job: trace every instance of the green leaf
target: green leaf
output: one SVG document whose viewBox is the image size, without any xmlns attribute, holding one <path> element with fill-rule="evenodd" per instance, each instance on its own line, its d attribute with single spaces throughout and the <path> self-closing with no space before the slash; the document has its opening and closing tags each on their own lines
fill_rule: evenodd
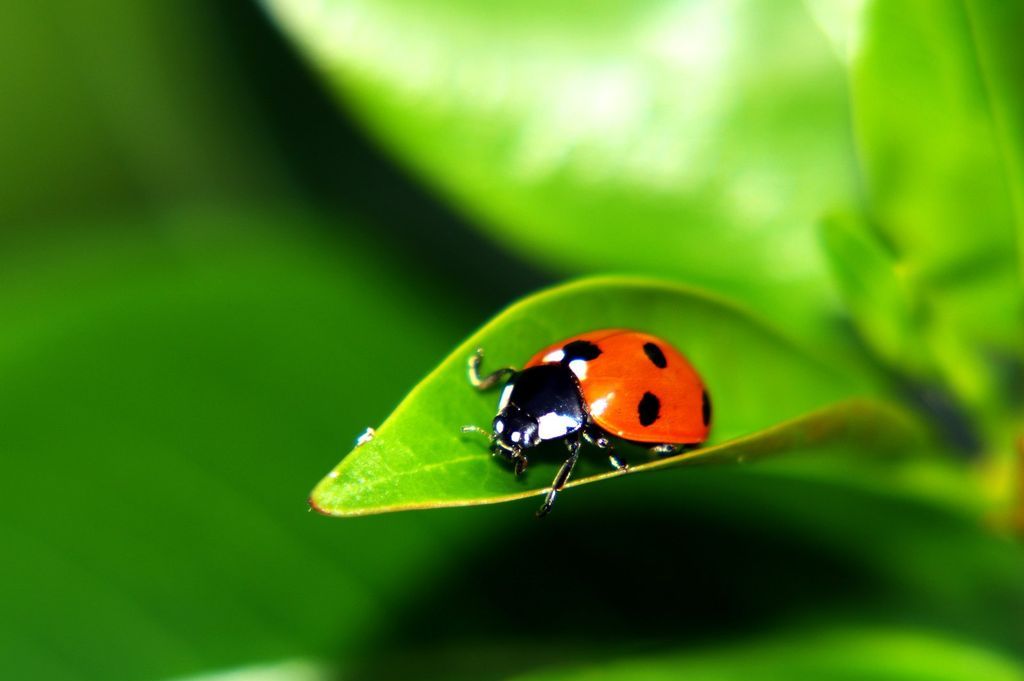
<svg viewBox="0 0 1024 681">
<path fill-rule="evenodd" d="M 803 418 L 796 418 L 841 400 L 870 391 L 870 387 L 824 363 L 740 309 L 687 288 L 645 280 L 609 277 L 586 280 L 548 290 L 515 304 L 459 347 L 404 400 L 371 440 L 351 453 L 313 492 L 311 503 L 325 514 L 354 515 L 404 509 L 488 503 L 539 494 L 548 486 L 561 450 L 542 456 L 518 480 L 489 455 L 483 439 L 459 433 L 461 424 L 489 424 L 494 414 L 497 395 L 477 393 L 466 380 L 466 360 L 477 346 L 487 351 L 487 366 L 520 365 L 539 348 L 585 330 L 609 327 L 639 328 L 660 335 L 680 348 L 701 372 L 716 408 L 710 446 L 697 451 L 658 461 L 631 460 L 635 471 L 686 462 L 738 460 L 820 444 L 831 439 L 860 438 L 862 444 L 906 445 L 906 425 L 884 408 L 859 401 L 838 405 Z M 584 466 L 572 484 L 579 484 L 616 475 Z"/>
<path fill-rule="evenodd" d="M 770 5 L 657 0 L 624 3 L 526 2 L 499 5 L 439 0 L 267 0 L 271 11 L 341 94 L 350 110 L 397 156 L 504 243 L 557 271 L 625 271 L 674 277 L 713 289 L 772 314 L 803 333 L 828 334 L 836 300 L 813 228 L 825 208 L 853 201 L 856 187 L 845 78 L 841 61 L 801 1 L 787 0 Z"/>
<path fill-rule="evenodd" d="M 837 629 L 833 628 L 714 649 L 693 651 L 675 655 L 617 660 L 578 669 L 561 669 L 514 677 L 519 681 L 671 681 L 678 679 L 699 679 L 703 681 L 791 681 L 795 679 L 901 681 L 1018 681 L 1024 677 L 1024 666 L 1007 656 L 968 641 L 930 632 L 907 629 Z"/>
<path fill-rule="evenodd" d="M 926 313 L 924 337 L 947 382 L 983 423 L 1005 409 L 1017 387 L 1009 378 L 1024 367 L 1021 274 L 1024 215 L 1024 93 L 1020 86 L 1024 72 L 1016 27 L 1024 24 L 1024 11 L 1019 3 L 919 1 L 869 3 L 861 20 L 858 45 L 851 62 L 851 86 L 855 124 L 873 224 L 883 238 Z"/>
</svg>

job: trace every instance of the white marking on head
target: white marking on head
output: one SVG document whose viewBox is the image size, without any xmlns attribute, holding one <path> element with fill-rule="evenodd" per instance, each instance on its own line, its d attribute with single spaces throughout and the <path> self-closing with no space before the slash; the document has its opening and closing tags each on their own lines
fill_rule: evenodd
<svg viewBox="0 0 1024 681">
<path fill-rule="evenodd" d="M 497 421 L 494 427 L 495 432 L 499 433 L 499 434 L 503 432 L 505 428 L 505 426 L 504 421 Z"/>
<path fill-rule="evenodd" d="M 543 357 L 543 361 L 546 362 L 556 363 L 561 362 L 564 357 L 565 353 L 562 349 L 558 349 L 549 353 Z"/>
<path fill-rule="evenodd" d="M 548 413 L 538 419 L 538 435 L 541 440 L 548 440 L 562 437 L 578 424 L 573 417 L 561 415 L 554 413 Z"/>
<path fill-rule="evenodd" d="M 521 433 L 519 431 L 515 431 L 511 433 L 510 438 L 513 443 L 517 443 L 520 441 L 521 437 Z"/>
<path fill-rule="evenodd" d="M 580 381 L 586 379 L 588 366 L 588 361 L 581 359 L 576 359 L 569 362 L 569 368 L 577 377 Z"/>
</svg>

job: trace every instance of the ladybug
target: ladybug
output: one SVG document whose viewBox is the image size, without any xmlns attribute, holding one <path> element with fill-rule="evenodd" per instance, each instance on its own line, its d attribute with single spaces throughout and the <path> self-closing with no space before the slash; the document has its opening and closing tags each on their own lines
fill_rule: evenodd
<svg viewBox="0 0 1024 681">
<path fill-rule="evenodd" d="M 711 402 L 700 376 L 680 352 L 655 335 L 624 329 L 606 329 L 576 335 L 540 350 L 519 370 L 508 366 L 481 378 L 479 371 L 484 353 L 479 349 L 468 360 L 469 383 L 481 392 L 504 382 L 491 432 L 477 426 L 463 426 L 463 432 L 479 432 L 490 438 L 491 452 L 512 462 L 517 477 L 528 467 L 526 451 L 546 441 L 563 440 L 570 454 L 559 470 L 537 515 L 547 515 L 559 491 L 566 485 L 578 458 L 582 439 L 606 451 L 614 468 L 624 471 L 628 465 L 614 452 L 611 436 L 648 447 L 652 452 L 663 456 L 706 441 L 711 421 Z"/>
</svg>

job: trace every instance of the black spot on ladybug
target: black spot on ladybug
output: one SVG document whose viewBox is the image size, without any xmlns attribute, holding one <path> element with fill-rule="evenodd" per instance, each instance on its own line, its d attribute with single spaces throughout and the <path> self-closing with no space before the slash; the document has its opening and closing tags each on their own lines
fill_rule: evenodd
<svg viewBox="0 0 1024 681">
<path fill-rule="evenodd" d="M 560 363 L 567 365 L 572 361 L 579 359 L 589 361 L 595 359 L 602 354 L 601 349 L 595 344 L 589 341 L 583 340 L 577 340 L 566 344 L 563 348 L 564 356 Z"/>
<path fill-rule="evenodd" d="M 666 368 L 667 364 L 666 358 L 659 346 L 650 342 L 644 344 L 643 349 L 646 355 L 655 366 L 661 369 Z"/>
<path fill-rule="evenodd" d="M 638 414 L 641 425 L 646 427 L 651 425 L 658 419 L 660 411 L 660 400 L 652 392 L 645 392 L 638 405 Z"/>
<path fill-rule="evenodd" d="M 710 424 L 712 413 L 712 408 L 709 396 L 705 389 L 702 394 L 702 417 L 704 426 L 708 426 Z"/>
</svg>

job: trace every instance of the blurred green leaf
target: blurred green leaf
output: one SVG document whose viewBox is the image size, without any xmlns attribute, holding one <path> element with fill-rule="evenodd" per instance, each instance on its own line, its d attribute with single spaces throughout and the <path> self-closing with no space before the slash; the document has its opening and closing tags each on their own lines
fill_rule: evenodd
<svg viewBox="0 0 1024 681">
<path fill-rule="evenodd" d="M 1018 625 L 1024 608 L 1024 554 L 1018 544 L 984 530 L 976 517 L 928 500 L 908 498 L 903 489 L 851 484 L 849 469 L 830 460 L 829 475 L 794 475 L 798 457 L 779 457 L 759 465 L 670 468 L 657 475 L 628 475 L 611 484 L 586 485 L 574 490 L 548 521 L 537 523 L 530 513 L 536 502 L 458 510 L 464 516 L 501 510 L 514 521 L 481 535 L 436 584 L 417 593 L 365 657 L 345 677 L 394 681 L 412 678 L 443 678 L 455 681 L 502 678 L 542 668 L 600 664 L 621 657 L 672 653 L 770 634 L 788 625 L 805 627 L 825 623 L 882 623 L 920 627 L 1017 653 L 1024 650 L 1024 634 Z M 393 517 L 432 514 L 396 514 L 352 520 L 343 525 Z M 891 466 L 873 469 L 875 480 L 886 480 Z M 824 464 L 821 457 L 803 457 Z"/>
<path fill-rule="evenodd" d="M 469 328 L 471 311 L 449 307 L 451 292 L 413 261 L 364 241 L 353 228 L 343 236 L 333 233 L 338 223 L 299 213 L 262 210 L 258 215 L 202 214 L 117 226 L 73 225 L 56 241 L 27 234 L 5 235 L 0 255 L 0 445 L 4 461 L 0 514 L 3 518 L 4 559 L 0 563 L 0 652 L 9 678 L 137 680 L 159 678 L 294 656 L 346 654 L 382 623 L 385 604 L 436 573 L 467 528 L 481 517 L 410 514 L 387 523 L 336 524 L 321 522 L 304 504 L 310 480 L 324 470 L 375 414 L 388 410 L 449 344 Z"/>
<path fill-rule="evenodd" d="M 699 679 L 703 681 L 851 681 L 862 679 L 885 681 L 1017 681 L 1024 678 L 1024 666 L 1010 657 L 967 641 L 924 631 L 879 628 L 860 630 L 827 630 L 709 650 L 699 650 L 677 655 L 620 660 L 573 670 L 562 669 L 514 677 L 519 681 L 674 681 L 678 679 Z"/>
<path fill-rule="evenodd" d="M 854 215 L 838 213 L 825 220 L 822 225 L 823 246 L 848 309 L 865 338 L 888 365 L 917 379 L 934 379 L 937 371 L 935 360 L 924 337 L 926 318 L 915 290 L 907 283 L 904 269 L 870 226 Z"/>
<path fill-rule="evenodd" d="M 540 493 L 549 483 L 559 456 L 549 456 L 549 465 L 532 465 L 518 480 L 490 457 L 482 438 L 458 432 L 465 423 L 490 424 L 498 397 L 473 391 L 466 378 L 466 360 L 477 346 L 486 349 L 489 366 L 520 366 L 536 349 L 585 330 L 616 327 L 635 328 L 656 333 L 678 346 L 700 371 L 716 406 L 711 443 L 730 443 L 639 466 L 635 470 L 692 461 L 742 459 L 847 437 L 884 443 L 897 448 L 906 444 L 906 425 L 885 409 L 863 403 L 849 403 L 773 429 L 775 425 L 851 396 L 869 393 L 870 387 L 832 368 L 744 312 L 720 300 L 681 287 L 644 280 L 611 277 L 586 280 L 552 289 L 518 302 L 461 345 L 415 389 L 380 428 L 375 438 L 352 452 L 313 492 L 312 503 L 324 513 L 351 515 L 402 509 L 494 502 Z M 575 484 L 612 475 L 580 472 Z"/>
<path fill-rule="evenodd" d="M 267 665 L 245 667 L 184 678 L 179 678 L 172 681 L 336 681 L 336 675 L 325 665 L 306 660 L 287 660 Z"/>
<path fill-rule="evenodd" d="M 284 193 L 286 178 L 231 48 L 215 12 L 203 0 L 158 0 L 144 3 L 114 0 L 97 4 L 61 3 L 59 10 L 36 3 L 8 4 L 0 22 L 0 92 L 4 92 L 0 131 L 0 225 L 43 222 L 60 224 L 87 215 L 135 212 L 148 205 L 208 204 Z"/>
<path fill-rule="evenodd" d="M 393 152 L 499 239 L 556 271 L 629 271 L 673 276 L 720 291 L 770 314 L 806 334 L 830 335 L 835 298 L 813 227 L 824 209 L 855 200 L 855 167 L 843 66 L 802 1 L 790 0 L 773 4 L 648 1 L 591 4 L 571 1 L 498 5 L 434 0 L 266 0 L 278 20 L 307 52 L 354 112 Z"/>
<path fill-rule="evenodd" d="M 872 212 L 872 222 L 896 260 L 907 284 L 919 297 L 925 312 L 924 337 L 946 380 L 982 421 L 1000 417 L 1015 389 L 1008 377 L 1021 371 L 1024 345 L 1021 275 L 1024 210 L 1024 70 L 1016 27 L 1024 25 L 1024 8 L 1018 3 L 908 1 L 871 3 L 866 6 L 851 64 L 851 87 L 858 144 Z"/>
</svg>

